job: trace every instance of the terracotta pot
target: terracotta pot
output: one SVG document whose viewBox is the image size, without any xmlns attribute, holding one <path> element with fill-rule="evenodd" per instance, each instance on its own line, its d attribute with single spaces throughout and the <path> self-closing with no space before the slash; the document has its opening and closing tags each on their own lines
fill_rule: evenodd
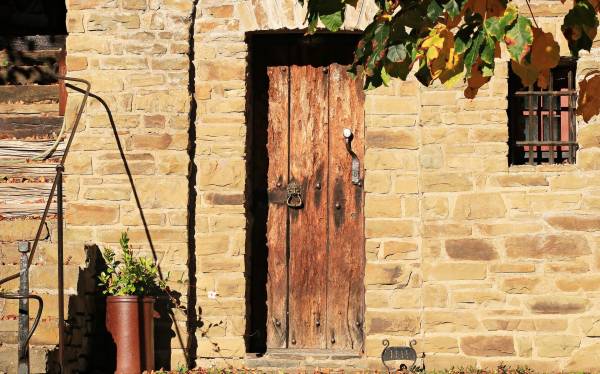
<svg viewBox="0 0 600 374">
<path fill-rule="evenodd" d="M 116 369 L 115 374 L 139 374 L 146 370 L 154 370 L 154 329 L 153 314 L 154 298 L 150 297 L 128 296 L 109 296 L 107 299 L 106 326 L 116 345 Z"/>
</svg>

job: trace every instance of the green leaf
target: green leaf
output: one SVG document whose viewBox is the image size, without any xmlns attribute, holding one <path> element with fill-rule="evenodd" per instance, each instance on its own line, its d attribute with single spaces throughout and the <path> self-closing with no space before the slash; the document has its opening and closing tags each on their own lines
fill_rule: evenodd
<svg viewBox="0 0 600 374">
<path fill-rule="evenodd" d="M 494 60 L 495 50 L 495 41 L 491 38 L 487 36 L 486 35 L 484 46 L 480 56 L 482 61 L 486 63 L 487 64 L 493 64 Z"/>
<path fill-rule="evenodd" d="M 531 26 L 531 21 L 527 18 L 522 16 L 518 16 L 516 21 L 508 30 L 504 38 L 508 50 L 512 58 L 520 63 L 525 59 L 530 50 L 533 39 L 533 32 Z"/>
<path fill-rule="evenodd" d="M 385 66 L 383 66 L 380 72 L 381 78 L 383 83 L 386 87 L 390 85 L 389 84 L 392 78 L 386 71 Z"/>
<path fill-rule="evenodd" d="M 456 0 L 449 0 L 444 6 L 444 8 L 450 17 L 454 18 L 460 14 L 460 8 Z"/>
<path fill-rule="evenodd" d="M 497 40 L 501 40 L 506 32 L 506 29 L 514 23 L 517 18 L 518 14 L 518 10 L 513 6 L 508 6 L 503 16 L 499 17 L 490 17 L 485 20 L 484 25 L 487 33 Z"/>
<path fill-rule="evenodd" d="M 470 47 L 465 54 L 464 59 L 464 65 L 466 69 L 466 77 L 468 78 L 471 73 L 471 68 L 473 64 L 474 64 L 478 57 L 480 52 L 480 48 L 484 40 L 485 34 L 482 30 L 479 30 L 477 34 L 474 38 L 472 42 Z"/>
<path fill-rule="evenodd" d="M 429 20 L 434 21 L 438 19 L 441 16 L 443 12 L 443 8 L 440 6 L 436 0 L 431 0 L 427 8 L 427 16 Z"/>
<path fill-rule="evenodd" d="M 401 44 L 396 44 L 398 45 L 393 45 L 389 47 L 388 46 L 387 57 L 391 62 L 400 62 L 406 59 L 407 55 L 407 51 L 405 45 Z"/>
<path fill-rule="evenodd" d="M 338 31 L 343 24 L 344 21 L 343 12 L 342 10 L 338 10 L 334 12 L 329 14 L 320 14 L 320 19 L 324 26 L 330 31 L 334 32 Z"/>
<path fill-rule="evenodd" d="M 472 36 L 474 29 L 474 25 L 465 25 L 459 29 L 455 36 L 455 51 L 459 54 L 463 54 L 471 45 L 473 40 Z"/>
</svg>

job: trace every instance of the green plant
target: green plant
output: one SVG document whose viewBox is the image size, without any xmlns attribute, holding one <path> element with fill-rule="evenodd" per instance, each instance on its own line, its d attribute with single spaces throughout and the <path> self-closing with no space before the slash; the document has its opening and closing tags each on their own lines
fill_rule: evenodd
<svg viewBox="0 0 600 374">
<path fill-rule="evenodd" d="M 122 252 L 121 260 L 117 259 L 116 253 L 110 248 L 105 248 L 102 254 L 107 264 L 107 269 L 100 274 L 98 278 L 100 286 L 104 288 L 103 293 L 112 296 L 122 296 L 129 295 L 142 296 L 155 294 L 166 288 L 166 284 L 159 276 L 157 265 L 152 260 L 142 257 L 135 257 L 130 247 L 127 232 L 122 232 L 120 240 L 120 245 Z"/>
</svg>

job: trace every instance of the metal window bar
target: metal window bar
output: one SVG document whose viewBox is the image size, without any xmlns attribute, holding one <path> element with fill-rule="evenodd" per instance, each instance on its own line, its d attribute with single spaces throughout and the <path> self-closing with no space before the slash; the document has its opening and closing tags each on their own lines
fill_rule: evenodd
<svg viewBox="0 0 600 374">
<path fill-rule="evenodd" d="M 515 119 L 523 118 L 525 126 L 524 133 L 524 140 L 516 140 L 513 144 L 520 148 L 526 162 L 531 165 L 546 163 L 552 164 L 559 163 L 575 163 L 575 157 L 578 146 L 576 140 L 576 127 L 574 107 L 576 100 L 576 93 L 573 80 L 573 71 L 569 69 L 566 73 L 567 88 L 554 90 L 554 75 L 550 73 L 548 90 L 535 90 L 533 86 L 529 86 L 527 90 L 514 92 L 513 100 L 523 100 L 525 107 L 520 113 L 516 113 Z M 561 98 L 567 97 L 566 106 L 563 106 Z M 512 126 L 516 126 L 520 121 L 513 121 Z"/>
</svg>

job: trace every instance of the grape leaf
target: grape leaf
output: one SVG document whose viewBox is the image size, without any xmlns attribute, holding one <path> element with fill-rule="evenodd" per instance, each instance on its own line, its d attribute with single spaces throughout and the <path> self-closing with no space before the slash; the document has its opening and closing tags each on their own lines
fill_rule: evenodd
<svg viewBox="0 0 600 374">
<path fill-rule="evenodd" d="M 513 60 L 515 60 L 520 63 L 522 62 L 529 52 L 533 38 L 533 33 L 530 20 L 522 16 L 518 16 L 516 21 L 508 30 L 504 38 L 509 52 Z"/>
</svg>

